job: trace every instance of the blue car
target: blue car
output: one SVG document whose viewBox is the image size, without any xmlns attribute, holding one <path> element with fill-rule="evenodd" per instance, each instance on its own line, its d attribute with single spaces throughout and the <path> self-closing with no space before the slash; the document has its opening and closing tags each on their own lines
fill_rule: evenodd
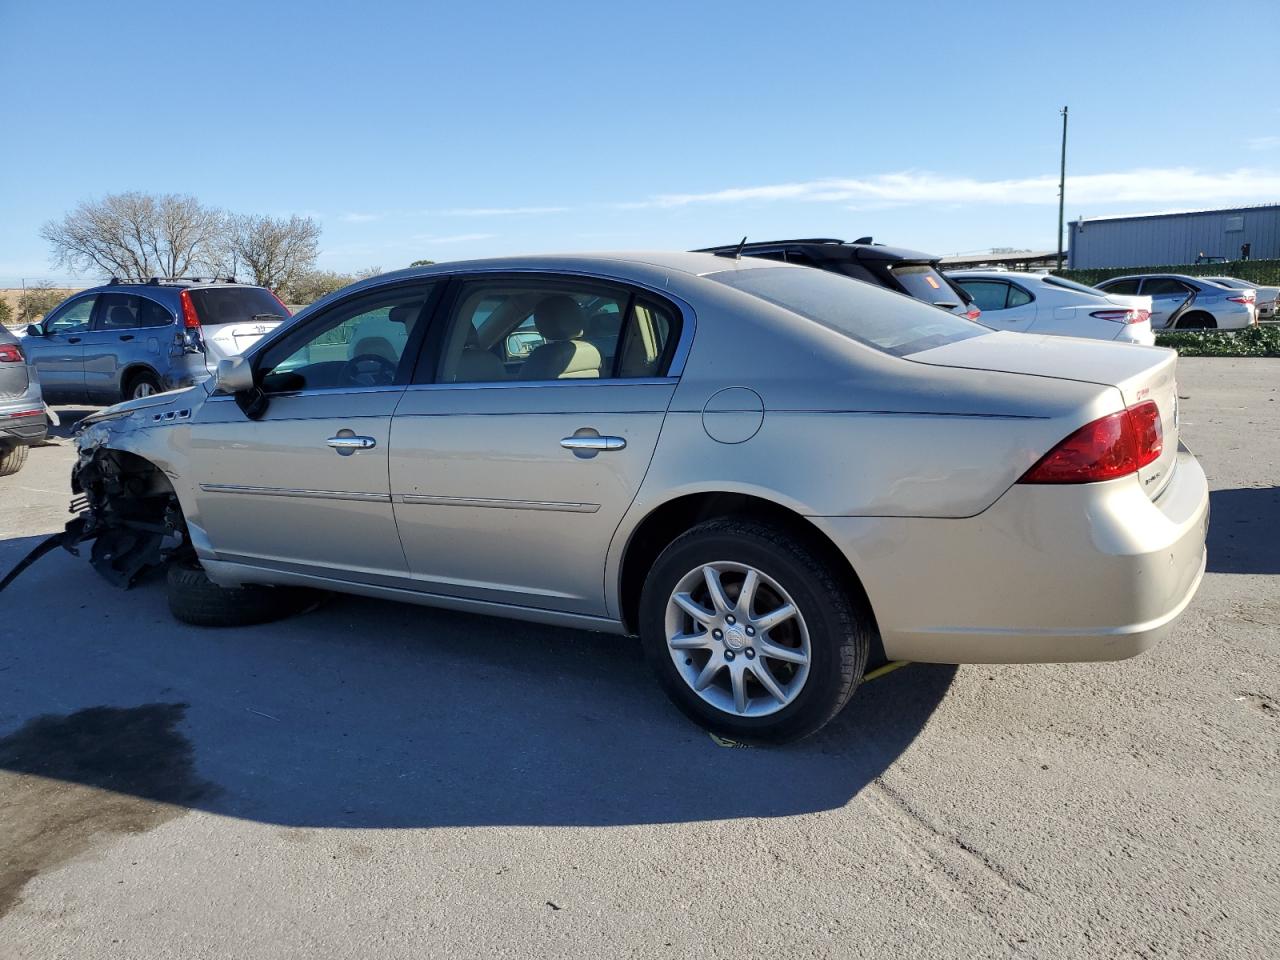
<svg viewBox="0 0 1280 960">
<path fill-rule="evenodd" d="M 228 280 L 154 279 L 143 281 L 115 281 L 76 293 L 28 329 L 23 345 L 29 362 L 37 368 L 46 403 L 105 405 L 188 386 L 212 376 L 219 360 L 242 353 L 291 314 L 269 289 Z"/>
</svg>

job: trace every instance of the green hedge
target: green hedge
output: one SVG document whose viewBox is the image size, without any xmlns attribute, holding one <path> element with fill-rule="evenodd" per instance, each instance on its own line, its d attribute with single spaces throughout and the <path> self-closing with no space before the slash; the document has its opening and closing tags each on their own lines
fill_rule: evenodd
<svg viewBox="0 0 1280 960">
<path fill-rule="evenodd" d="M 1210 330 L 1157 333 L 1157 345 L 1176 349 L 1181 356 L 1256 357 L 1280 357 L 1280 324 L 1267 324 L 1236 331 L 1222 331 Z"/>
<path fill-rule="evenodd" d="M 1224 263 L 1168 265 L 1135 267 L 1064 270 L 1059 273 L 1065 277 L 1087 285 L 1094 285 L 1106 279 L 1133 274 L 1146 274 L 1169 273 L 1197 276 L 1227 276 L 1250 281 L 1261 285 L 1280 286 L 1280 258 L 1265 260 L 1231 261 Z"/>
</svg>

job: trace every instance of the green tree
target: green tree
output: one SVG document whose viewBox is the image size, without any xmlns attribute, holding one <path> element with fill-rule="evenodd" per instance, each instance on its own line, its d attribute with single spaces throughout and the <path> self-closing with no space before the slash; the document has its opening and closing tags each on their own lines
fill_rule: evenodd
<svg viewBox="0 0 1280 960">
<path fill-rule="evenodd" d="M 412 267 L 418 267 L 434 265 L 437 261 L 426 259 L 420 259 L 412 262 L 409 266 Z"/>
<path fill-rule="evenodd" d="M 33 323 L 56 307 L 66 296 L 65 291 L 54 288 L 48 281 L 42 281 L 24 291 L 18 300 L 18 323 L 23 324 Z"/>
<path fill-rule="evenodd" d="M 14 316 L 13 309 L 6 300 L 0 300 L 0 325 L 8 326 L 14 324 Z"/>
</svg>

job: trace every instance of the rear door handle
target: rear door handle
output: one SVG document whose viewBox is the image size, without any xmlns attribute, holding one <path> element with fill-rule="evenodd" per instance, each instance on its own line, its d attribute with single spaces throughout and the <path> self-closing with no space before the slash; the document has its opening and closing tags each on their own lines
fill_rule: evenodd
<svg viewBox="0 0 1280 960">
<path fill-rule="evenodd" d="M 625 438 L 613 436 L 572 436 L 561 439 L 560 444 L 563 448 L 571 450 L 602 451 L 613 451 L 625 449 L 626 445 Z"/>
<path fill-rule="evenodd" d="M 124 335 L 120 335 L 119 340 L 123 342 L 131 341 L 134 337 L 134 335 L 126 334 Z"/>
<path fill-rule="evenodd" d="M 327 445 L 345 454 L 359 450 L 370 449 L 376 447 L 376 439 L 368 436 L 333 436 L 326 441 Z"/>
<path fill-rule="evenodd" d="M 81 337 L 69 337 L 67 341 L 70 344 L 76 344 L 81 342 Z"/>
</svg>

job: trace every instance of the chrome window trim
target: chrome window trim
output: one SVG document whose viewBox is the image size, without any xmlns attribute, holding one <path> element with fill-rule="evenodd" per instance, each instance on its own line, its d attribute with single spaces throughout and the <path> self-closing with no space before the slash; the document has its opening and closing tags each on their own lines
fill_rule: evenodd
<svg viewBox="0 0 1280 960">
<path fill-rule="evenodd" d="M 274 342 L 288 334 L 285 328 L 295 326 L 291 321 L 321 304 L 326 312 L 346 301 L 347 297 L 356 297 L 375 292 L 383 286 L 391 287 L 415 282 L 461 280 L 473 277 L 508 274 L 527 274 L 552 280 L 563 277 L 588 279 L 617 283 L 648 292 L 674 304 L 681 313 L 681 333 L 665 376 L 678 379 L 683 373 L 696 331 L 696 311 L 687 301 L 667 290 L 647 282 L 606 272 L 540 267 L 517 267 L 503 265 L 488 267 L 473 267 L 450 271 L 433 272 L 412 277 L 396 277 L 377 284 L 376 277 L 362 282 L 347 294 L 331 301 L 325 298 L 299 311 L 253 345 L 244 355 L 251 362 Z M 311 322 L 309 312 L 302 322 Z"/>
<path fill-rule="evenodd" d="M 390 502 L 391 498 L 389 494 L 366 492 L 322 490 L 210 483 L 200 483 L 200 490 L 210 493 L 245 494 L 253 495 L 372 502 Z"/>
<path fill-rule="evenodd" d="M 599 511 L 600 504 L 592 503 L 516 500 L 407 494 L 398 494 L 394 496 L 395 502 L 407 505 L 425 505 L 544 511 L 593 514 Z"/>
<path fill-rule="evenodd" d="M 368 387 L 321 388 L 271 393 L 263 392 L 270 399 L 317 396 L 322 396 L 403 392 L 407 387 L 400 385 L 384 385 Z M 212 394 L 207 398 L 206 402 L 224 402 L 229 400 L 234 401 L 235 395 L 220 392 Z"/>
<path fill-rule="evenodd" d="M 539 380 L 487 381 L 421 384 L 411 384 L 405 389 L 410 392 L 445 390 L 508 389 L 531 388 L 554 388 L 604 386 L 672 386 L 678 383 L 678 378 L 674 377 L 656 378 L 614 378 Z"/>
</svg>

